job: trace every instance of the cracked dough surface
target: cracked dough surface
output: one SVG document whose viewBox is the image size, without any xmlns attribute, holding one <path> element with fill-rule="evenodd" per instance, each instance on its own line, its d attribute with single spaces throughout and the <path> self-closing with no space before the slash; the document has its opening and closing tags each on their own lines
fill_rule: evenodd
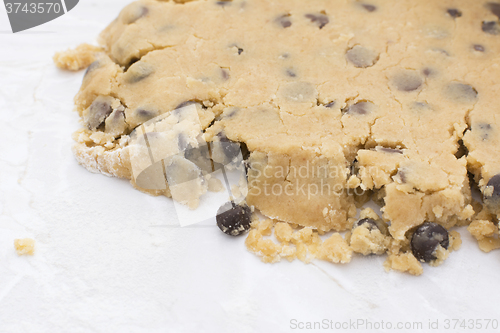
<svg viewBox="0 0 500 333">
<path fill-rule="evenodd" d="M 436 222 L 448 228 L 469 223 L 474 214 L 467 171 L 472 172 L 482 191 L 492 177 L 500 173 L 500 123 L 498 98 L 500 70 L 500 36 L 498 8 L 490 1 L 343 1 L 273 1 L 255 0 L 171 2 L 142 0 L 131 4 L 101 33 L 100 42 L 105 51 L 88 69 L 75 102 L 85 127 L 74 135 L 76 159 L 91 171 L 131 179 L 127 140 L 131 131 L 139 125 L 188 101 L 197 103 L 198 114 L 208 142 L 223 133 L 232 141 L 245 143 L 250 152 L 248 176 L 249 190 L 247 201 L 269 217 L 322 231 L 350 229 L 356 214 L 355 196 L 349 190 L 375 191 L 383 204 L 383 219 L 390 224 L 389 231 L 393 240 L 404 241 L 406 232 L 426 221 Z M 393 260 L 393 266 L 413 261 L 405 257 Z M 105 112 L 99 106 L 103 99 L 108 100 Z M 170 195 L 169 189 L 152 193 Z"/>
</svg>

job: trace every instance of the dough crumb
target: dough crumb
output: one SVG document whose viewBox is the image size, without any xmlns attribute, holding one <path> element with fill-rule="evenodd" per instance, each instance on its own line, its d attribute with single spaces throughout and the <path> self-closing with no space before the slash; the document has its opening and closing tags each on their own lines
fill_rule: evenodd
<svg viewBox="0 0 500 333">
<path fill-rule="evenodd" d="M 387 259 L 384 263 L 384 267 L 387 272 L 391 270 L 395 270 L 403 272 L 407 272 L 413 275 L 421 275 L 423 272 L 423 268 L 421 264 L 411 253 L 407 252 L 408 253 L 397 254 L 393 254 L 389 255 Z"/>
<path fill-rule="evenodd" d="M 73 71 L 77 71 L 88 67 L 92 63 L 96 60 L 96 53 L 103 52 L 102 48 L 85 43 L 80 45 L 74 49 L 69 49 L 65 51 L 59 52 L 54 55 L 53 60 L 56 66 L 61 69 Z"/>
<path fill-rule="evenodd" d="M 468 227 L 467 229 L 471 234 L 478 242 L 478 246 L 482 251 L 487 253 L 493 250 L 500 248 L 500 244 L 499 233 L 498 227 L 492 222 L 488 220 L 474 220 Z"/>
<path fill-rule="evenodd" d="M 334 233 L 331 237 L 326 240 L 322 245 L 319 254 L 319 258 L 325 260 L 335 263 L 349 263 L 351 260 L 353 251 L 349 245 L 339 233 Z"/>
<path fill-rule="evenodd" d="M 34 240 L 29 238 L 24 238 L 26 239 L 15 239 L 14 242 L 14 246 L 16 251 L 18 255 L 34 255 L 34 248 L 35 242 Z"/>
</svg>

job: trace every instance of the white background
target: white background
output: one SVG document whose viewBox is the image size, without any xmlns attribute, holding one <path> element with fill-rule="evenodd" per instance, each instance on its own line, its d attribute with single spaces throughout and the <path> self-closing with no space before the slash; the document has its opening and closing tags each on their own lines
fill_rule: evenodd
<svg viewBox="0 0 500 333">
<path fill-rule="evenodd" d="M 277 332 L 300 331 L 289 324 L 294 319 L 300 322 L 330 320 L 337 322 L 364 319 L 374 322 L 423 322 L 425 332 L 429 320 L 439 320 L 442 333 L 445 319 L 500 319 L 499 295 L 500 252 L 482 253 L 464 227 L 459 229 L 464 241 L 463 247 L 438 268 L 425 267 L 423 276 L 415 277 L 397 272 L 385 273 L 382 264 L 385 258 L 355 256 L 349 265 L 338 265 L 322 262 L 306 265 L 298 261 L 291 263 L 263 264 L 244 248 L 244 238 L 229 238 L 218 230 L 213 219 L 208 225 L 178 228 L 172 201 L 164 197 L 154 198 L 134 190 L 126 181 L 89 173 L 77 164 L 71 153 L 71 135 L 79 126 L 72 100 L 80 85 L 83 73 L 64 72 L 55 68 L 51 59 L 54 52 L 86 42 L 94 42 L 99 32 L 114 19 L 127 1 L 110 1 L 82 0 L 78 6 L 66 15 L 52 22 L 25 32 L 12 35 L 4 7 L 0 10 L 0 332 Z M 36 254 L 32 257 L 15 255 L 13 239 L 31 237 L 36 240 Z"/>
</svg>

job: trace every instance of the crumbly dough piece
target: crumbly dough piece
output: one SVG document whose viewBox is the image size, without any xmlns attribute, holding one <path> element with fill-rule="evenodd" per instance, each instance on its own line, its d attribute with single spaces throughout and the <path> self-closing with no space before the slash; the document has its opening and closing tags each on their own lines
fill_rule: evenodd
<svg viewBox="0 0 500 333">
<path fill-rule="evenodd" d="M 470 223 L 474 215 L 467 172 L 471 171 L 485 196 L 492 216 L 500 212 L 500 187 L 495 176 L 500 174 L 500 118 L 496 117 L 500 51 L 499 5 L 491 0 L 397 1 L 372 0 L 367 3 L 352 1 L 277 1 L 253 0 L 172 2 L 144 0 L 129 4 L 99 37 L 106 54 L 90 65 L 75 103 L 85 128 L 76 134 L 75 154 L 80 163 L 92 171 L 131 179 L 128 145 L 130 132 L 144 122 L 173 110 L 186 103 L 196 103 L 205 140 L 216 143 L 222 138 L 243 144 L 249 149 L 247 202 L 271 218 L 315 229 L 319 233 L 350 230 L 359 202 L 350 190 L 374 191 L 382 204 L 383 220 L 390 223 L 389 232 L 394 241 L 389 247 L 391 255 L 411 260 L 403 249 L 409 231 L 428 220 L 449 228 Z M 305 245 L 299 245 L 296 252 L 306 261 Z M 253 232 L 253 242 L 269 243 Z M 268 254 L 282 251 L 269 245 Z M 167 190 L 153 193 L 170 195 Z"/>
<path fill-rule="evenodd" d="M 29 238 L 25 238 L 23 239 L 15 239 L 14 242 L 14 246 L 16 251 L 18 255 L 34 255 L 34 250 L 35 242 L 33 239 Z"/>
<path fill-rule="evenodd" d="M 53 58 L 55 64 L 58 67 L 65 70 L 77 71 L 88 67 L 92 63 L 96 60 L 96 53 L 102 52 L 104 50 L 102 48 L 88 44 L 82 44 L 74 49 L 69 49 L 65 51 L 56 53 Z"/>
</svg>

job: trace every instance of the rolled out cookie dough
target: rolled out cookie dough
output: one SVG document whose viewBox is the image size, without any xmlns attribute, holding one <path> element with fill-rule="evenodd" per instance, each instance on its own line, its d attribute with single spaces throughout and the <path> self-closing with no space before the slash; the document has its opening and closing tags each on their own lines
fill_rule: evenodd
<svg viewBox="0 0 500 333">
<path fill-rule="evenodd" d="M 474 215 L 468 173 L 472 173 L 483 194 L 495 229 L 500 209 L 500 167 L 500 123 L 498 98 L 500 69 L 500 4 L 491 0 L 395 1 L 372 0 L 296 1 L 235 0 L 231 1 L 163 1 L 143 0 L 129 4 L 99 36 L 103 51 L 88 68 L 75 102 L 84 127 L 73 136 L 77 142 L 74 150 L 79 162 L 93 172 L 133 179 L 129 151 L 130 133 L 141 124 L 189 103 L 195 104 L 205 141 L 212 142 L 224 140 L 241 143 L 250 152 L 247 160 L 248 202 L 269 218 L 299 225 L 318 232 L 350 230 L 355 220 L 357 198 L 372 192 L 383 206 L 381 219 L 388 225 L 388 234 L 380 237 L 382 248 L 353 246 L 360 252 L 382 253 L 388 249 L 391 255 L 401 255 L 412 230 L 428 221 L 449 228 L 470 223 Z M 348 262 L 352 245 L 333 239 L 330 248 L 343 249 L 335 255 L 322 254 L 333 261 Z M 400 257 L 392 259 L 393 267 L 413 262 L 412 258 Z M 148 191 L 153 194 L 171 196 L 169 188 Z M 353 232 L 354 240 L 368 237 Z M 292 256 L 286 248 L 281 255 Z"/>
</svg>

